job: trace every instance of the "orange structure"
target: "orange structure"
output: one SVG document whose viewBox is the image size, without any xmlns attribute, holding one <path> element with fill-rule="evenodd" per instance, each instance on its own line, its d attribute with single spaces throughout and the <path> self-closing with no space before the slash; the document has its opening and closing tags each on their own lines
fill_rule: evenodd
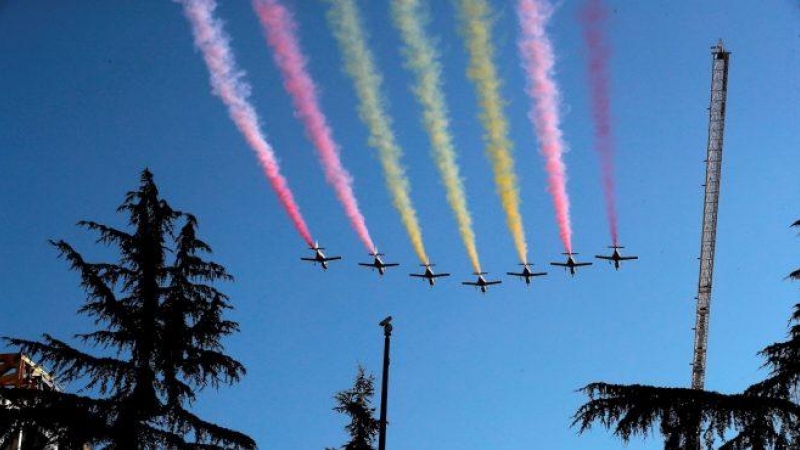
<svg viewBox="0 0 800 450">
<path fill-rule="evenodd" d="M 57 388 L 52 376 L 40 366 L 35 363 L 29 358 L 21 353 L 10 353 L 8 354 L 0 354 L 0 388 L 9 387 L 52 390 Z"/>
<path fill-rule="evenodd" d="M 40 366 L 21 353 L 0 354 L 0 389 L 7 388 L 15 388 L 45 390 L 54 390 L 58 388 L 51 375 Z M 42 447 L 47 440 L 45 431 L 32 429 L 20 429 L 4 441 L 0 441 L 0 450 L 26 450 L 30 448 L 45 448 L 49 450 L 58 450 L 57 446 L 53 445 Z M 0 406 L 7 407 L 14 406 L 0 400 Z"/>
</svg>

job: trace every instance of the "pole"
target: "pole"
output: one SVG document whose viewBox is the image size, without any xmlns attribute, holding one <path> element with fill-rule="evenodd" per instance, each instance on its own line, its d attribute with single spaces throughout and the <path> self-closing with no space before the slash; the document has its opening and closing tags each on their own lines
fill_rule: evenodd
<svg viewBox="0 0 800 450">
<path fill-rule="evenodd" d="M 386 450 L 386 445 L 387 408 L 388 394 L 389 365 L 390 363 L 390 341 L 392 329 L 391 321 L 392 317 L 390 315 L 378 324 L 384 329 L 384 345 L 383 364 L 380 411 L 379 428 L 379 441 L 378 450 Z"/>
<path fill-rule="evenodd" d="M 693 360 L 692 364 L 691 389 L 703 390 L 705 386 L 708 335 L 716 238 L 718 208 L 720 189 L 728 78 L 728 68 L 730 53 L 724 49 L 721 39 L 716 46 L 712 47 L 712 67 L 711 96 L 709 108 L 709 121 L 706 166 L 705 191 L 701 237 L 700 266 L 698 286 L 698 293 L 696 297 L 696 315 Z M 696 433 L 687 437 L 686 448 L 693 450 L 700 450 L 702 445 L 701 426 L 702 420 L 699 411 L 692 411 L 692 420 L 695 421 Z"/>
<path fill-rule="evenodd" d="M 703 390 L 705 385 L 706 359 L 716 237 L 723 147 L 728 77 L 728 67 L 730 52 L 725 50 L 721 41 L 712 50 L 712 70 L 711 97 L 709 109 L 709 121 L 704 205 L 701 238 L 700 267 L 696 305 L 696 319 L 691 384 L 692 389 Z"/>
</svg>

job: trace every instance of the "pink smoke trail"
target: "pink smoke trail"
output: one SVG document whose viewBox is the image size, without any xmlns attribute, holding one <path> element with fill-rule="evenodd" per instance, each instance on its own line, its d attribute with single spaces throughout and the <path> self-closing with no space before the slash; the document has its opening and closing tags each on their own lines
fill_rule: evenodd
<svg viewBox="0 0 800 450">
<path fill-rule="evenodd" d="M 527 92 L 534 101 L 529 117 L 533 123 L 546 161 L 545 168 L 548 175 L 548 190 L 553 197 L 557 221 L 562 242 L 567 252 L 572 252 L 569 196 L 566 191 L 566 169 L 562 156 L 566 149 L 560 127 L 559 104 L 560 95 L 553 76 L 554 57 L 551 43 L 545 31 L 545 27 L 552 13 L 552 6 L 544 0 L 519 0 L 517 12 L 522 34 L 518 43 L 528 81 Z"/>
<path fill-rule="evenodd" d="M 342 165 L 338 148 L 326 119 L 320 108 L 317 96 L 317 89 L 310 75 L 306 69 L 306 58 L 302 53 L 296 33 L 297 26 L 290 12 L 276 0 L 253 0 L 253 4 L 260 21 L 269 45 L 273 51 L 273 57 L 284 78 L 284 86 L 291 96 L 297 115 L 304 125 L 308 136 L 315 146 L 324 169 L 327 182 L 332 185 L 339 200 L 343 206 L 347 216 L 362 242 L 370 252 L 376 251 L 354 193 L 351 176 Z"/>
<path fill-rule="evenodd" d="M 612 133 L 612 122 L 610 96 L 610 79 L 608 63 L 610 56 L 610 48 L 605 30 L 608 17 L 608 11 L 602 0 L 589 0 L 579 14 L 583 28 L 583 35 L 588 49 L 589 65 L 589 78 L 591 94 L 592 115 L 594 120 L 595 140 L 595 146 L 600 158 L 607 217 L 613 245 L 618 245 L 617 217 L 614 178 L 614 143 Z"/>
<path fill-rule="evenodd" d="M 222 24 L 213 14 L 217 6 L 215 0 L 182 0 L 184 12 L 192 26 L 195 45 L 202 53 L 210 74 L 210 80 L 214 93 L 219 96 L 228 109 L 229 115 L 236 126 L 255 153 L 265 175 L 297 230 L 309 246 L 313 244 L 313 239 L 285 178 L 281 174 L 274 152 L 260 128 L 258 115 L 249 101 L 250 87 L 243 79 L 244 74 L 237 68 L 234 56 L 230 47 L 229 38 L 224 31 Z"/>
</svg>

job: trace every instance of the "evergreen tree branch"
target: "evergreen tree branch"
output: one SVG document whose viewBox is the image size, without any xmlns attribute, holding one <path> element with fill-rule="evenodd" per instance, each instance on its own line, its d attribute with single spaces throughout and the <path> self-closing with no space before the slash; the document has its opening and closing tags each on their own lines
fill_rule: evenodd
<svg viewBox="0 0 800 450">
<path fill-rule="evenodd" d="M 593 383 L 580 390 L 591 399 L 579 409 L 573 418 L 573 426 L 579 426 L 579 434 L 589 430 L 596 421 L 624 442 L 629 442 L 632 437 L 645 437 L 658 426 L 665 440 L 676 434 L 681 436 L 680 441 L 685 443 L 698 434 L 697 423 L 701 423 L 703 430 L 722 439 L 726 431 L 732 428 L 743 429 L 753 424 L 758 426 L 761 431 L 760 435 L 770 446 L 778 442 L 782 427 L 800 424 L 800 406 L 786 400 L 742 394 L 729 394 L 682 388 L 670 388 L 636 385 L 618 385 L 602 383 Z"/>
<path fill-rule="evenodd" d="M 171 410 L 171 416 L 179 428 L 190 429 L 192 433 L 195 437 L 196 445 L 212 445 L 212 447 L 191 447 L 194 448 L 217 448 L 217 447 L 234 450 L 251 450 L 256 448 L 256 443 L 249 437 L 242 433 L 205 421 L 183 408 L 179 407 Z"/>
<path fill-rule="evenodd" d="M 106 245 L 115 245 L 122 249 L 125 252 L 129 251 L 133 248 L 134 242 L 134 237 L 131 235 L 121 230 L 92 221 L 86 221 L 82 220 L 77 223 L 78 226 L 97 232 L 99 236 L 96 242 Z"/>
<path fill-rule="evenodd" d="M 107 402 L 82 396 L 49 390 L 36 390 L 17 388 L 7 388 L 3 390 L 3 399 L 13 406 L 0 408 L 0 423 L 15 429 L 34 426 L 47 432 L 54 442 L 90 444 L 106 439 L 107 424 L 106 420 Z M 66 448 L 78 448 L 77 444 Z"/>
<path fill-rule="evenodd" d="M 90 381 L 86 386 L 87 390 L 97 386 L 103 395 L 113 389 L 120 389 L 129 384 L 130 364 L 120 360 L 108 357 L 99 358 L 79 351 L 64 342 L 45 334 L 43 337 L 44 343 L 5 337 L 4 339 L 8 344 L 22 348 L 23 352 L 38 357 L 41 362 L 51 365 L 58 379 L 63 382 L 72 382 L 85 377 L 89 377 Z"/>
</svg>

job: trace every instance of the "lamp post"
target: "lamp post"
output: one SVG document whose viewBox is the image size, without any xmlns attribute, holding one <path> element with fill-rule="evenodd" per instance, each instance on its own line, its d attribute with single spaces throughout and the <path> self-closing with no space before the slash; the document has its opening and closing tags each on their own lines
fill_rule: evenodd
<svg viewBox="0 0 800 450">
<path fill-rule="evenodd" d="M 390 349 L 390 343 L 391 333 L 393 328 L 391 324 L 392 317 L 388 315 L 379 325 L 383 328 L 385 337 L 384 342 L 383 369 L 382 375 L 381 398 L 379 426 L 379 441 L 378 450 L 385 450 L 386 446 L 387 407 L 388 393 L 388 381 L 390 358 L 389 359 Z"/>
</svg>

